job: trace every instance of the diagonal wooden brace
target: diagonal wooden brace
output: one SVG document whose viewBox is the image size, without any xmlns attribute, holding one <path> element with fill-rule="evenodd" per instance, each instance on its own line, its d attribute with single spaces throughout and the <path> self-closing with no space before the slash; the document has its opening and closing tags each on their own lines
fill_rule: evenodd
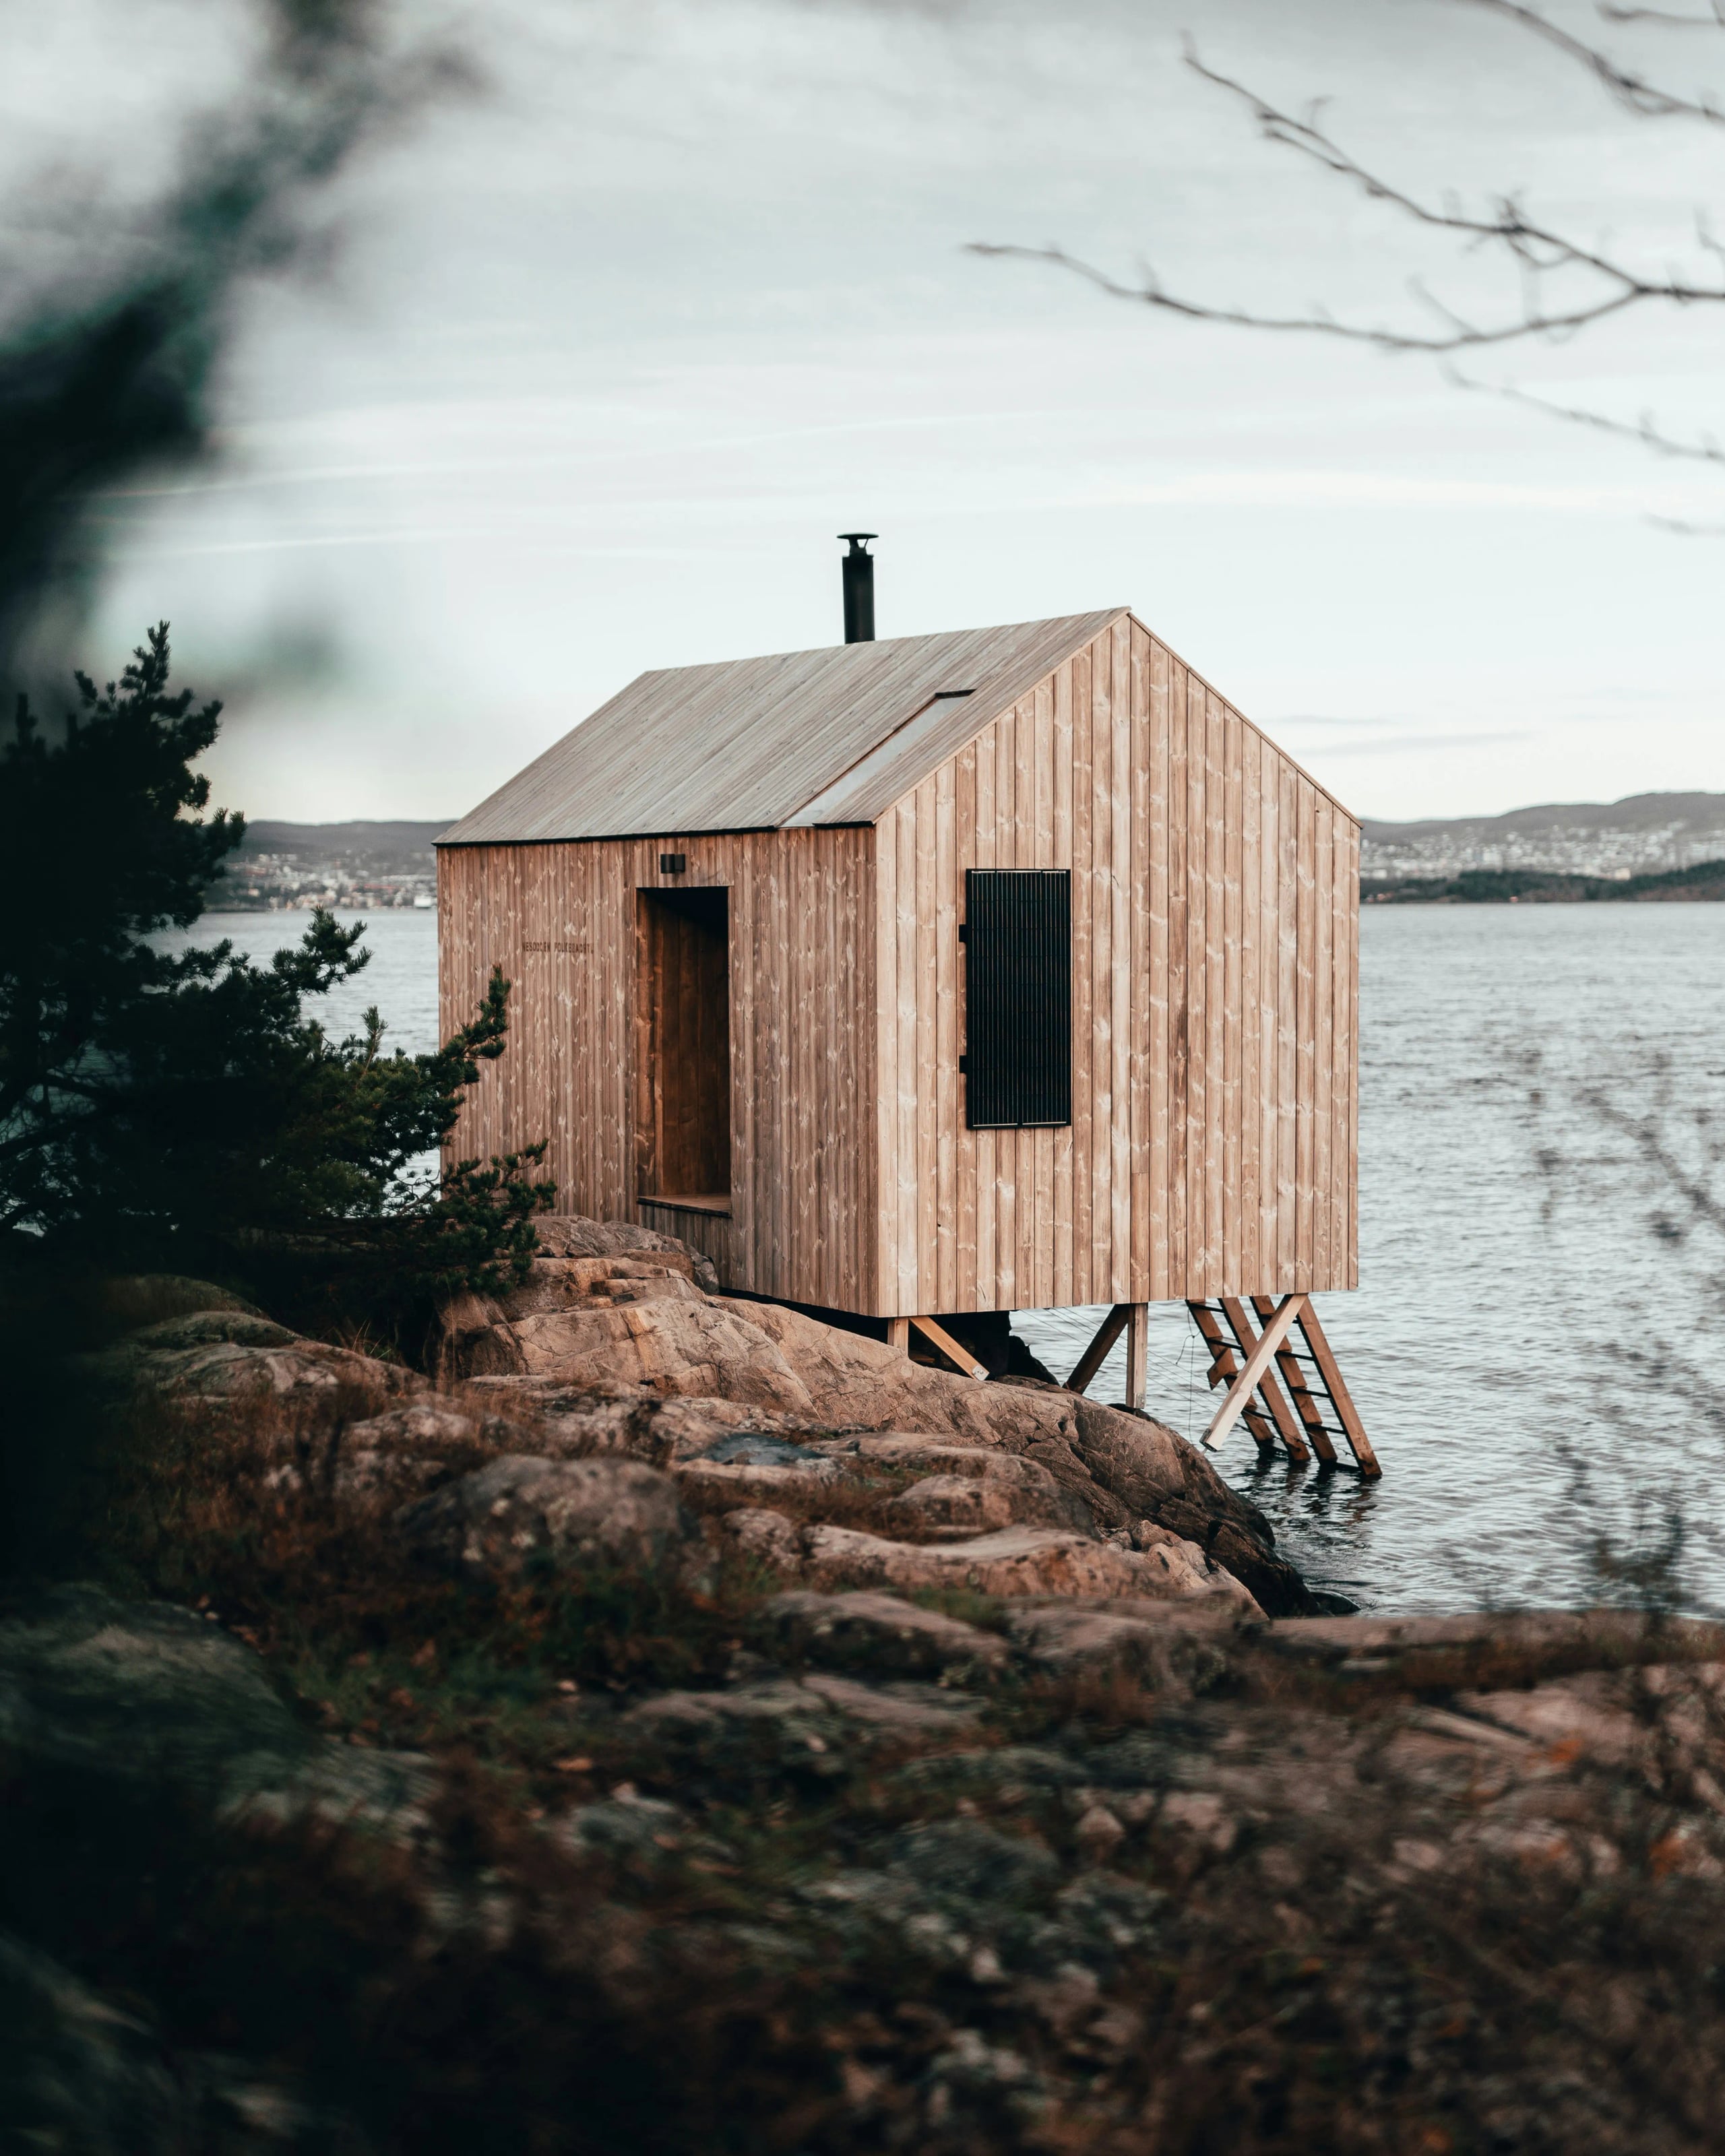
<svg viewBox="0 0 1725 2156">
<path fill-rule="evenodd" d="M 1321 1423 L 1303 1434 L 1276 1381 L 1276 1371 L 1283 1368 L 1283 1356 L 1287 1356 L 1287 1341 L 1284 1341 L 1272 1369 L 1266 1369 L 1257 1382 L 1257 1396 L 1263 1401 L 1288 1458 L 1303 1467 L 1315 1453 L 1328 1465 L 1335 1461 L 1335 1445 L 1331 1445 L 1331 1435 Z M 1244 1352 L 1250 1352 L 1258 1333 L 1238 1296 L 1222 1296 L 1223 1309 Z"/>
<path fill-rule="evenodd" d="M 978 1380 L 985 1380 L 988 1376 L 988 1368 L 931 1317 L 924 1316 L 912 1316 L 908 1323 L 918 1331 L 963 1373 Z"/>
<path fill-rule="evenodd" d="M 1328 1392 L 1363 1476 L 1374 1480 L 1383 1472 L 1315 1311 L 1307 1302 L 1299 1317 L 1299 1324 L 1324 1384 Z"/>
<path fill-rule="evenodd" d="M 1251 1398 L 1307 1301 L 1305 1294 L 1297 1291 L 1285 1297 L 1269 1318 L 1263 1331 L 1224 1396 L 1204 1436 L 1204 1444 L 1213 1447 L 1220 1442 Z"/>
<path fill-rule="evenodd" d="M 1131 1317 L 1133 1305 L 1115 1305 L 1102 1322 L 1090 1344 L 1066 1381 L 1066 1389 L 1081 1394 L 1086 1391 Z"/>
<path fill-rule="evenodd" d="M 1301 1466 L 1308 1462 L 1312 1454 L 1293 1413 L 1277 1383 L 1274 1368 L 1266 1368 L 1258 1383 L 1258 1397 L 1269 1415 L 1290 1460 Z M 1244 1351 L 1248 1351 L 1257 1337 L 1252 1321 L 1239 1298 L 1219 1297 L 1224 1314 Z M 1312 1444 L 1322 1460 L 1333 1460 L 1333 1450 L 1321 1427 L 1312 1434 Z"/>
</svg>

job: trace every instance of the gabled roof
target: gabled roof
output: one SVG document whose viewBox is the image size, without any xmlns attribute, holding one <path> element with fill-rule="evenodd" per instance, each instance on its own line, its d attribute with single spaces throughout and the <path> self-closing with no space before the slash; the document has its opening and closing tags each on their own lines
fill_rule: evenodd
<svg viewBox="0 0 1725 2156">
<path fill-rule="evenodd" d="M 861 644 L 644 674 L 441 835 L 439 845 L 592 839 L 872 822 L 994 718 L 1128 610 L 1121 608 L 1046 621 Z"/>
</svg>

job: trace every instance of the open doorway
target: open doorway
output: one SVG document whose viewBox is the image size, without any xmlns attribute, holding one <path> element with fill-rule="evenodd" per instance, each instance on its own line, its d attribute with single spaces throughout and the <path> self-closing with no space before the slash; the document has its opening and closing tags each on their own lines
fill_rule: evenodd
<svg viewBox="0 0 1725 2156">
<path fill-rule="evenodd" d="M 637 986 L 639 1194 L 642 1199 L 712 1214 L 729 1212 L 731 1176 L 728 890 L 711 887 L 685 890 L 642 889 L 638 891 Z"/>
</svg>

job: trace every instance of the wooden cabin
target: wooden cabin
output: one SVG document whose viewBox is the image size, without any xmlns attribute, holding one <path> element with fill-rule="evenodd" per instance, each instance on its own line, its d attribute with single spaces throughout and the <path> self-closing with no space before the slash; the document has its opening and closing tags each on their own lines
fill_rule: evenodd
<svg viewBox="0 0 1725 2156">
<path fill-rule="evenodd" d="M 463 1152 L 488 1154 L 547 1137 L 561 1206 L 667 1229 L 710 1255 L 726 1288 L 922 1332 L 964 1365 L 972 1314 L 1101 1303 L 1128 1335 L 1128 1400 L 1142 1404 L 1144 1306 L 1177 1298 L 1209 1315 L 1220 1383 L 1266 1349 L 1235 1408 L 1264 1442 L 1271 1360 L 1292 1356 L 1290 1301 L 1357 1283 L 1357 819 L 1123 607 L 1072 617 L 644 673 L 444 834 L 439 844 L 440 998 L 445 1033 L 471 1013 L 496 964 L 513 983 L 509 1051 L 485 1070 L 459 1133 Z"/>
</svg>

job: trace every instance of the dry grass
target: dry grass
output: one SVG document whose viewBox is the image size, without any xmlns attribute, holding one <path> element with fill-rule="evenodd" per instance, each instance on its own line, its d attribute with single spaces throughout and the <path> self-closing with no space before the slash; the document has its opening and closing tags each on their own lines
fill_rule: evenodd
<svg viewBox="0 0 1725 2156">
<path fill-rule="evenodd" d="M 1567 1668 L 1673 1661 L 1698 1645 L 1653 1619 L 1572 1647 L 1502 1634 L 1347 1679 L 1242 1650 L 1242 1700 L 1181 1707 L 1120 1670 L 999 1686 L 983 1720 L 955 1735 L 776 1754 L 764 1737 L 724 1756 L 646 1743 L 605 1707 L 658 1685 L 714 1682 L 746 1642 L 766 1581 L 731 1572 L 711 1594 L 634 1578 L 531 1573 L 511 1583 L 440 1578 L 409 1562 L 390 1522 L 399 1491 L 340 1501 L 327 1468 L 339 1424 L 385 1404 L 363 1389 L 288 1413 L 275 1402 L 137 1412 L 105 1453 L 83 1553 L 120 1584 L 209 1609 L 259 1647 L 319 1724 L 363 1743 L 431 1751 L 443 1770 L 434 1871 L 410 1852 L 327 1829 L 225 1837 L 188 1807 L 0 1765 L 3 1919 L 121 1999 L 145 2005 L 177 2056 L 234 2052 L 292 2072 L 358 2121 L 382 2156 L 1705 2156 L 1725 2102 L 1725 1711 L 1707 1672 L 1626 1680 L 1645 1755 L 1625 1768 L 1553 1761 L 1562 1793 L 1547 1845 L 1522 1852 L 1469 1835 L 1490 1815 L 1481 1786 L 1450 1795 L 1397 1781 L 1393 1742 L 1418 1702 L 1546 1680 Z M 833 1929 L 801 1890 L 845 1869 L 877 1877 L 891 1835 L 960 1819 L 1057 1858 L 1059 1876 L 1026 1906 L 1027 1937 L 1062 1892 L 1122 1882 L 1167 1897 L 1153 1929 L 1118 1936 L 1081 1981 L 1063 1962 L 995 1974 L 970 1951 L 932 1954 L 862 1900 L 852 1933 Z M 636 1857 L 578 1859 L 547 1826 L 623 1779 L 679 1804 L 694 1827 Z M 915 1472 L 870 1469 L 774 1508 L 876 1531 L 881 1508 Z M 1131 1751 L 1145 1784 L 1222 1791 L 1224 1833 L 1115 1794 Z M 951 1593 L 917 1600 L 998 1630 L 1000 1605 Z M 960 1933 L 990 1917 L 929 1890 L 923 1914 Z M 1045 1780 L 995 1758 L 1006 1746 L 1067 1763 Z M 516 1442 L 496 1433 L 449 1450 L 454 1471 Z M 1080 1824 L 1112 1804 L 1125 1824 L 1106 1850 Z M 997 2078 L 951 2062 L 975 2054 L 1014 2062 Z M 1409 1842 L 1441 1849 L 1430 1869 L 1405 1860 Z"/>
</svg>

